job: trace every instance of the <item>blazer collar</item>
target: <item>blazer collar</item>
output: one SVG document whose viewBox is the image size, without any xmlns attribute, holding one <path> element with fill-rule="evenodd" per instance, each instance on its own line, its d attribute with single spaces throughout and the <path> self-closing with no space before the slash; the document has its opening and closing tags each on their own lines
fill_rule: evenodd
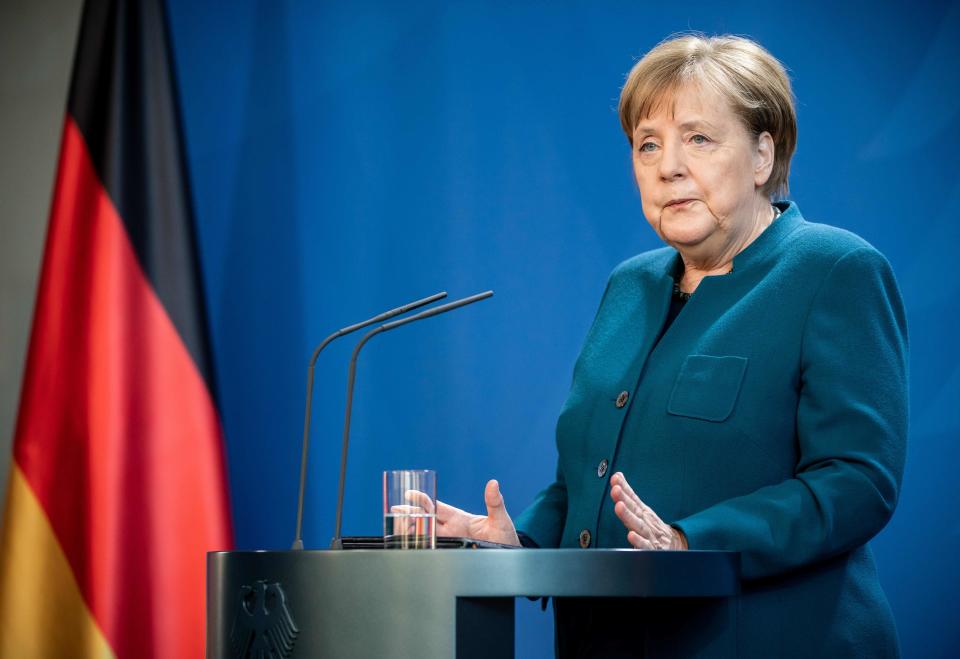
<svg viewBox="0 0 960 659">
<path fill-rule="evenodd" d="M 781 215 L 768 227 L 746 248 L 734 257 L 732 273 L 738 273 L 748 269 L 757 264 L 765 262 L 775 255 L 778 247 L 785 238 L 805 222 L 796 203 L 791 201 L 778 201 L 773 204 L 781 210 Z M 663 272 L 663 276 L 675 280 L 683 273 L 683 264 L 679 252 L 675 252 L 673 259 L 669 259 Z"/>
<path fill-rule="evenodd" d="M 778 247 L 786 237 L 799 227 L 804 221 L 797 205 L 791 201 L 783 201 L 773 204 L 781 210 L 781 215 L 757 237 L 754 241 L 733 258 L 733 272 L 740 272 L 755 265 L 766 261 L 776 253 Z"/>
</svg>

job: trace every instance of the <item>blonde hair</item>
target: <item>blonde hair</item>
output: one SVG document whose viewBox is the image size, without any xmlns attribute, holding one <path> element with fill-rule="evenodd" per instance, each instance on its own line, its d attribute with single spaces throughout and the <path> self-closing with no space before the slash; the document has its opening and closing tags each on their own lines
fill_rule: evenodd
<svg viewBox="0 0 960 659">
<path fill-rule="evenodd" d="M 666 39 L 648 52 L 630 71 L 620 95 L 619 114 L 622 127 L 632 146 L 634 129 L 640 121 L 646 118 L 683 85 L 690 83 L 706 85 L 728 101 L 749 132 L 755 137 L 766 131 L 772 136 L 775 148 L 773 170 L 762 191 L 770 197 L 787 195 L 790 161 L 796 147 L 797 127 L 793 95 L 789 79 L 783 65 L 760 45 L 746 38 L 728 35 L 709 37 L 699 34 L 686 34 Z"/>
</svg>

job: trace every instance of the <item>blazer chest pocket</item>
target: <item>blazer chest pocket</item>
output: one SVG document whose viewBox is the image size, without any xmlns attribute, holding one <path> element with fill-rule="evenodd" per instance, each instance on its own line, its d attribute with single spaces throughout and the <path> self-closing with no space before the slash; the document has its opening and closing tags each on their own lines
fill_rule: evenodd
<svg viewBox="0 0 960 659">
<path fill-rule="evenodd" d="M 689 355 L 683 362 L 668 402 L 667 410 L 669 414 L 695 418 L 713 422 L 723 422 L 731 413 L 736 402 L 748 362 L 748 358 L 736 356 Z"/>
</svg>

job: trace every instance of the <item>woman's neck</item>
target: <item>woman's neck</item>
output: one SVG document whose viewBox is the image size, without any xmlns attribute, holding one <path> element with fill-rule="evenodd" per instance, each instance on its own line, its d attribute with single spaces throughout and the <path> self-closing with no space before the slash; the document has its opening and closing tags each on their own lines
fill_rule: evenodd
<svg viewBox="0 0 960 659">
<path fill-rule="evenodd" d="M 679 283 L 680 291 L 687 293 L 693 293 L 704 277 L 728 274 L 732 270 L 734 257 L 748 247 L 774 220 L 779 214 L 766 199 L 753 214 L 753 222 L 738 236 L 734 236 L 722 250 L 715 254 L 685 253 L 684 249 L 678 248 L 685 268 Z"/>
</svg>

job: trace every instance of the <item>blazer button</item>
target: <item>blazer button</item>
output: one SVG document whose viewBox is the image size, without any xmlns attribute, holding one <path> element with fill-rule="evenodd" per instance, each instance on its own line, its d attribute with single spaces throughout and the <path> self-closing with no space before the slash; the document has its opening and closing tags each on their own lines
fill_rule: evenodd
<svg viewBox="0 0 960 659">
<path fill-rule="evenodd" d="M 629 395 L 628 391 L 622 391 L 616 399 L 615 404 L 617 408 L 622 408 L 626 405 Z"/>
<path fill-rule="evenodd" d="M 579 539 L 579 543 L 582 548 L 589 548 L 591 540 L 591 535 L 588 529 L 584 529 L 580 532 Z"/>
<path fill-rule="evenodd" d="M 599 478 L 603 478 L 607 471 L 609 465 L 608 460 L 604 457 L 599 464 L 597 470 L 597 475 Z"/>
</svg>

